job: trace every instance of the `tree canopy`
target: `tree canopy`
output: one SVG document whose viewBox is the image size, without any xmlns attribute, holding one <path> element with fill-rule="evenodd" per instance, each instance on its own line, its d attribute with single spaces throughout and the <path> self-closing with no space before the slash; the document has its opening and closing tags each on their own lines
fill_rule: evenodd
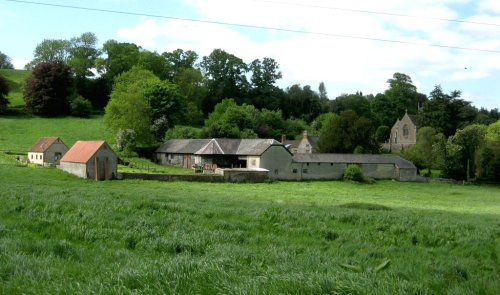
<svg viewBox="0 0 500 295">
<path fill-rule="evenodd" d="M 7 98 L 8 95 L 10 90 L 7 79 L 1 75 L 0 76 L 0 112 L 6 111 L 5 110 L 9 102 Z"/>
<path fill-rule="evenodd" d="M 14 67 L 12 63 L 12 59 L 8 56 L 2 52 L 0 50 L 0 69 L 14 69 Z"/>
<path fill-rule="evenodd" d="M 41 62 L 36 65 L 26 83 L 24 91 L 24 97 L 27 110 L 33 114 L 47 116 L 59 116 L 69 114 L 69 97 L 74 93 L 73 82 L 73 75 L 70 67 L 61 61 L 52 61 L 50 62 Z"/>
</svg>

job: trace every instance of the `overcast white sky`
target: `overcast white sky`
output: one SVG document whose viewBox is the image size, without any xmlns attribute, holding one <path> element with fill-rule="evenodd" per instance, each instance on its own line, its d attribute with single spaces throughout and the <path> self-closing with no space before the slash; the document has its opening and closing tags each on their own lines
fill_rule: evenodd
<svg viewBox="0 0 500 295">
<path fill-rule="evenodd" d="M 500 108 L 500 1 L 490 0 L 381 0 L 377 1 L 293 0 L 101 0 L 40 0 L 36 2 L 132 12 L 142 14 L 193 19 L 319 33 L 307 34 L 188 21 L 137 15 L 127 15 L 39 5 L 6 0 L 0 0 L 0 50 L 11 57 L 16 67 L 21 68 L 31 59 L 34 48 L 44 39 L 67 39 L 89 31 L 96 34 L 101 44 L 109 39 L 135 43 L 146 49 L 161 52 L 177 49 L 194 50 L 201 56 L 208 55 L 214 48 L 220 48 L 249 62 L 257 58 L 272 57 L 280 64 L 283 77 L 278 84 L 283 88 L 294 84 L 309 85 L 316 90 L 320 82 L 324 82 L 331 100 L 340 94 L 361 91 L 365 94 L 383 92 L 387 87 L 386 81 L 397 71 L 411 76 L 419 92 L 427 94 L 439 83 L 446 92 L 461 90 L 464 98 L 478 107 Z M 467 50 L 371 40 L 366 38 L 474 49 L 480 50 Z M 463 20 L 467 22 L 442 21 L 430 18 Z M 412 15 L 405 17 L 388 14 Z"/>
</svg>

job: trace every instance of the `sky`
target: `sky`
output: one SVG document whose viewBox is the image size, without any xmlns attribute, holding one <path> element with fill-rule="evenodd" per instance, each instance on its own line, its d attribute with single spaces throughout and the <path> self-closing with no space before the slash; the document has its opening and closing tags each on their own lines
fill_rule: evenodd
<svg viewBox="0 0 500 295">
<path fill-rule="evenodd" d="M 383 93 L 388 87 L 387 81 L 397 72 L 409 75 L 418 91 L 427 95 L 439 84 L 446 93 L 456 90 L 462 91 L 462 97 L 477 107 L 500 108 L 500 0 L 381 0 L 377 1 L 359 0 L 340 1 L 332 0 L 116 0 L 54 0 L 20 1 L 0 0 L 0 51 L 11 57 L 16 68 L 21 68 L 32 59 L 35 47 L 45 39 L 69 39 L 90 31 L 98 37 L 100 45 L 111 38 L 121 42 L 132 42 L 150 51 L 165 52 L 180 48 L 197 52 L 200 57 L 209 55 L 217 47 L 248 62 L 266 57 L 273 58 L 279 63 L 283 78 L 277 82 L 284 89 L 295 84 L 308 85 L 317 90 L 320 83 L 324 82 L 330 99 L 359 91 L 365 94 Z M 100 11 L 34 4 L 41 3 L 92 8 Z M 101 10 L 130 12 L 135 15 L 105 12 Z"/>
</svg>

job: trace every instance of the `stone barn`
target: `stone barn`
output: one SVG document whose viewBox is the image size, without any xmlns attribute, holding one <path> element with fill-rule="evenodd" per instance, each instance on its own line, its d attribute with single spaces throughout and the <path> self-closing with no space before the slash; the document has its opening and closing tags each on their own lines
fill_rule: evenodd
<svg viewBox="0 0 500 295">
<path fill-rule="evenodd" d="M 68 148 L 62 140 L 58 137 L 44 137 L 39 140 L 31 148 L 28 153 L 28 162 L 41 165 L 58 165 L 62 157 L 68 150 Z"/>
<path fill-rule="evenodd" d="M 105 141 L 77 141 L 63 157 L 60 162 L 59 168 L 70 173 L 82 178 L 100 180 L 104 180 L 116 178 L 117 174 L 117 167 L 118 157 L 111 148 Z"/>
</svg>

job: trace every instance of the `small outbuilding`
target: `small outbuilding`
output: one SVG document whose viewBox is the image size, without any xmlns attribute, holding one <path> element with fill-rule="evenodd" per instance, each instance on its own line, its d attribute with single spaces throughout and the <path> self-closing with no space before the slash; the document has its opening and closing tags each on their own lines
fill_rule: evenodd
<svg viewBox="0 0 500 295">
<path fill-rule="evenodd" d="M 61 159 L 59 167 L 60 169 L 78 176 L 82 178 L 99 180 L 112 179 L 117 177 L 117 167 L 118 157 L 111 148 L 105 141 L 77 141 Z"/>
<path fill-rule="evenodd" d="M 34 144 L 28 153 L 28 162 L 41 165 L 57 165 L 68 150 L 68 148 L 64 142 L 58 137 L 45 137 L 40 139 Z"/>
</svg>

